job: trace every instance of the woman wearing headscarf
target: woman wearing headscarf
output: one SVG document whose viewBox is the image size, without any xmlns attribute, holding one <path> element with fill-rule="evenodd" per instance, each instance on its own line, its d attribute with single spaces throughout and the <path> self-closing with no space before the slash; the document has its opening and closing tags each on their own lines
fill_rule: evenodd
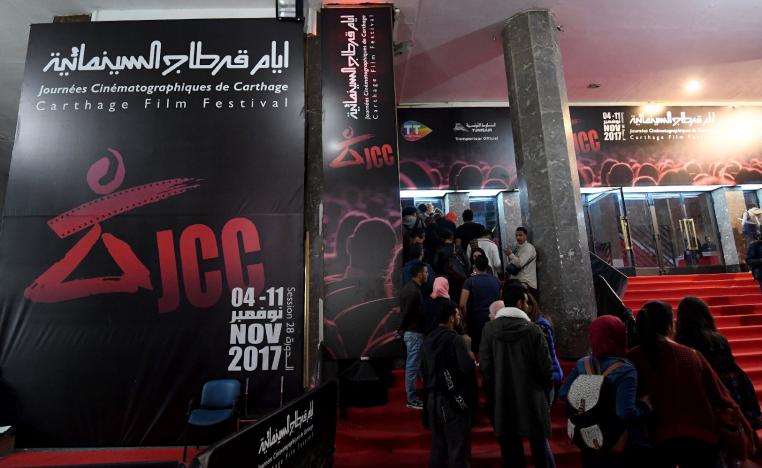
<svg viewBox="0 0 762 468">
<path fill-rule="evenodd" d="M 636 451 L 644 443 L 638 427 L 650 411 L 647 399 L 637 400 L 638 374 L 635 366 L 625 359 L 627 339 L 625 325 L 619 318 L 608 315 L 596 318 L 589 327 L 589 335 L 592 351 L 591 355 L 580 359 L 560 389 L 560 399 L 566 402 L 572 385 L 579 375 L 588 373 L 587 366 L 596 369 L 598 374 L 606 374 L 605 382 L 613 388 L 615 411 L 618 422 L 614 436 L 617 443 L 609 451 L 582 450 L 582 460 L 584 468 L 612 468 L 641 466 Z"/>
<path fill-rule="evenodd" d="M 637 367 L 641 393 L 649 396 L 653 407 L 653 417 L 649 422 L 649 438 L 654 447 L 654 459 L 660 467 L 715 468 L 719 460 L 720 443 L 718 414 L 725 409 L 737 410 L 737 406 L 707 360 L 697 351 L 673 341 L 673 318 L 672 307 L 668 303 L 653 301 L 645 304 L 638 314 L 637 323 L 640 345 L 629 352 L 628 357 Z"/>
</svg>

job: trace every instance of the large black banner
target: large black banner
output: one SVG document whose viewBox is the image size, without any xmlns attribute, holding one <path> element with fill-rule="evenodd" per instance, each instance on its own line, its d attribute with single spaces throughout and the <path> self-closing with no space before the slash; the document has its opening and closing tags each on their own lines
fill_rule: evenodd
<svg viewBox="0 0 762 468">
<path fill-rule="evenodd" d="M 402 349 L 395 342 L 395 330 L 400 321 L 398 303 L 393 283 L 396 278 L 394 261 L 399 249 L 400 214 L 395 102 L 392 51 L 392 9 L 385 7 L 325 8 L 321 12 L 323 100 L 324 215 L 326 291 L 325 304 L 325 340 L 330 354 L 336 358 L 356 358 L 367 355 L 376 356 L 398 352 Z"/>
<path fill-rule="evenodd" d="M 607 186 L 708 185 L 762 184 L 762 109 L 747 107 L 660 106 L 652 104 L 644 106 L 571 107 L 570 111 L 581 187 Z"/>
<path fill-rule="evenodd" d="M 254 424 L 208 448 L 191 462 L 191 468 L 246 468 L 250 467 L 265 468 L 327 468 L 332 466 L 336 435 L 336 423 L 337 385 L 335 381 L 330 381 L 258 421 Z"/>
<path fill-rule="evenodd" d="M 398 110 L 400 138 L 400 184 L 403 189 L 447 189 L 451 190 L 488 189 L 513 189 L 516 181 L 516 168 L 509 108 L 402 108 Z"/>
<path fill-rule="evenodd" d="M 271 20 L 205 20 L 36 25 L 32 27 L 0 244 L 0 414 L 4 423 L 18 425 L 18 443 L 23 446 L 99 446 L 176 443 L 185 423 L 188 400 L 199 395 L 204 381 L 216 378 L 249 379 L 249 408 L 273 406 L 301 393 L 303 297 L 303 199 L 304 143 L 303 26 Z"/>
</svg>

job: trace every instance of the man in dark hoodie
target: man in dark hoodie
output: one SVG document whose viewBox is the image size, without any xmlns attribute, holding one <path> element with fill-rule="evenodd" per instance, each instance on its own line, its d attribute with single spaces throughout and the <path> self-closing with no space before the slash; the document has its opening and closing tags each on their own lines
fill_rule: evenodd
<svg viewBox="0 0 762 468">
<path fill-rule="evenodd" d="M 550 411 L 546 390 L 553 384 L 553 368 L 546 340 L 540 327 L 531 322 L 525 311 L 527 307 L 527 298 L 525 290 L 521 285 L 505 284 L 503 292 L 503 301 L 506 307 L 496 312 L 495 318 L 484 326 L 480 348 L 480 365 L 483 375 L 483 384 L 486 395 L 486 409 L 495 431 L 501 450 L 503 467 L 526 467 L 522 438 L 529 438 L 534 466 L 538 468 L 554 467 L 554 463 L 546 440 L 551 434 Z"/>
<path fill-rule="evenodd" d="M 439 325 L 425 338 L 422 349 L 421 374 L 424 386 L 424 405 L 423 424 L 432 431 L 432 439 L 430 457 L 430 467 L 439 467 L 457 468 L 470 466 L 471 446 L 471 428 L 478 405 L 478 394 L 474 360 L 469 355 L 469 349 L 463 336 L 457 334 L 453 328 L 456 318 L 456 305 L 451 301 L 439 301 L 437 315 Z"/>
</svg>

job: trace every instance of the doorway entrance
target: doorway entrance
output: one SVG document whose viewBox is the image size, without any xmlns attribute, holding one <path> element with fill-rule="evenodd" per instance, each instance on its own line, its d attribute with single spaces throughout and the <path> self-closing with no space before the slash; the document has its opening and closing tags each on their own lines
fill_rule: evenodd
<svg viewBox="0 0 762 468">
<path fill-rule="evenodd" d="M 659 192 L 645 193 L 623 192 L 621 188 L 586 195 L 584 203 L 591 250 L 613 266 L 630 275 L 695 273 L 717 271 L 724 265 L 710 193 L 706 192 Z"/>
</svg>

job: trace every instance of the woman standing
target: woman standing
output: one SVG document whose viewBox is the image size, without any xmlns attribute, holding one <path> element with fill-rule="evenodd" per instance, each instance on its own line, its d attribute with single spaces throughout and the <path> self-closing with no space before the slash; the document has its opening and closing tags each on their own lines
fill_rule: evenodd
<svg viewBox="0 0 762 468">
<path fill-rule="evenodd" d="M 670 339 L 673 333 L 673 315 L 671 306 L 663 302 L 649 302 L 638 312 L 637 325 L 641 344 L 628 353 L 628 357 L 637 367 L 641 393 L 650 397 L 654 413 L 649 425 L 651 442 L 654 446 L 654 461 L 659 467 L 704 468 L 716 468 L 719 458 L 720 450 L 716 411 L 726 408 L 738 409 L 736 404 L 706 359 L 694 349 L 676 343 Z"/>
<path fill-rule="evenodd" d="M 587 366 L 598 369 L 612 389 L 614 396 L 612 408 L 607 408 L 606 413 L 614 415 L 608 425 L 615 440 L 620 441 L 607 451 L 598 451 L 591 449 L 582 449 L 582 463 L 584 468 L 602 468 L 639 467 L 643 465 L 638 458 L 638 449 L 643 442 L 637 429 L 650 410 L 647 399 L 637 400 L 637 389 L 638 377 L 636 368 L 628 361 L 624 359 L 627 341 L 625 325 L 618 317 L 610 316 L 600 316 L 591 323 L 589 332 L 592 354 L 579 360 L 560 390 L 560 400 L 567 401 L 571 386 L 578 376 L 587 373 Z"/>
<path fill-rule="evenodd" d="M 690 296 L 683 298 L 678 307 L 676 341 L 700 352 L 710 364 L 729 392 L 734 401 L 739 405 L 744 415 L 754 431 L 762 429 L 762 414 L 753 384 L 746 373 L 736 363 L 728 340 L 717 331 L 714 321 L 707 304 L 699 298 Z M 754 444 L 758 446 L 757 439 Z"/>
</svg>

